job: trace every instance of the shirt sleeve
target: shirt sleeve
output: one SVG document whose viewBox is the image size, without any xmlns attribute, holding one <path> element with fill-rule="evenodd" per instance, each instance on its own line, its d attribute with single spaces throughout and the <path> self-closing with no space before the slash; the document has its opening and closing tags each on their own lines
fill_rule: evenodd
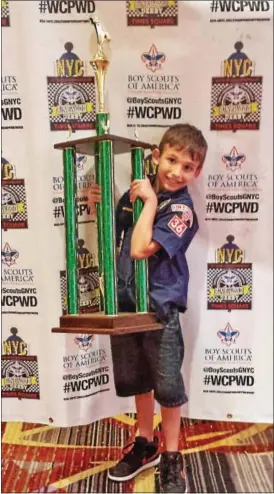
<svg viewBox="0 0 274 494">
<path fill-rule="evenodd" d="M 132 205 L 129 199 L 129 191 L 126 191 L 120 199 L 117 205 L 115 218 L 116 220 L 116 246 L 120 245 L 120 241 L 122 232 L 125 232 L 128 228 L 132 226 L 133 222 L 133 218 Z"/>
<path fill-rule="evenodd" d="M 198 222 L 196 214 L 193 209 L 185 204 L 170 204 L 166 210 L 157 212 L 153 228 L 153 240 L 159 243 L 165 250 L 171 259 L 179 250 L 186 251 L 198 229 Z"/>
</svg>

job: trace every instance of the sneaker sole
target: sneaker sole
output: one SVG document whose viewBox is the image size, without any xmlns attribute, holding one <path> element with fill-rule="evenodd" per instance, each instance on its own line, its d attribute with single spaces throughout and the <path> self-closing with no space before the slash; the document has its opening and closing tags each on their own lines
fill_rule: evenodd
<svg viewBox="0 0 274 494">
<path fill-rule="evenodd" d="M 121 482 L 130 480 L 132 479 L 136 476 L 143 471 L 159 464 L 160 460 L 160 454 L 158 458 L 157 458 L 153 461 L 144 465 L 137 470 L 133 473 L 127 476 L 123 477 L 116 477 L 108 473 L 108 478 L 113 481 Z"/>
<path fill-rule="evenodd" d="M 188 494 L 189 490 L 188 492 L 188 485 L 186 481 L 186 486 L 184 491 L 181 492 L 184 494 Z M 164 494 L 165 491 L 163 490 L 162 489 L 160 484 L 160 494 Z"/>
<path fill-rule="evenodd" d="M 184 492 L 182 490 L 183 494 L 187 494 L 188 492 L 187 486 L 186 489 Z M 164 494 L 165 490 L 164 492 L 160 487 L 160 493 L 163 494 Z"/>
</svg>

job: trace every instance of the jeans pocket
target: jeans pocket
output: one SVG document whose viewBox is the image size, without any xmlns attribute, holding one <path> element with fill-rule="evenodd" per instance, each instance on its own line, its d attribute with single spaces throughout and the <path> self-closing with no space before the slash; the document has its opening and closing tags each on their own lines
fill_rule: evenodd
<svg viewBox="0 0 274 494">
<path fill-rule="evenodd" d="M 162 353 L 168 361 L 168 363 L 173 367 L 177 367 L 181 368 L 183 362 L 184 354 L 184 344 L 182 332 L 179 319 L 179 314 L 176 309 L 170 316 L 169 321 L 163 331 L 163 335 L 161 343 Z"/>
</svg>

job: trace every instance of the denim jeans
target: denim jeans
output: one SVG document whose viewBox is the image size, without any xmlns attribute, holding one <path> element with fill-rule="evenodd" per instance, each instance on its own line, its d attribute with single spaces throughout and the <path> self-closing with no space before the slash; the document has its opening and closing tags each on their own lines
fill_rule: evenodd
<svg viewBox="0 0 274 494">
<path fill-rule="evenodd" d="M 184 354 L 184 345 L 180 322 L 178 309 L 173 307 L 170 311 L 166 318 L 165 325 L 163 329 L 123 335 L 111 336 L 111 343 L 115 385 L 117 395 L 121 397 L 127 397 L 145 393 L 154 390 L 154 395 L 159 404 L 168 407 L 176 407 L 182 405 L 188 401 L 185 391 L 184 383 L 181 370 Z"/>
</svg>

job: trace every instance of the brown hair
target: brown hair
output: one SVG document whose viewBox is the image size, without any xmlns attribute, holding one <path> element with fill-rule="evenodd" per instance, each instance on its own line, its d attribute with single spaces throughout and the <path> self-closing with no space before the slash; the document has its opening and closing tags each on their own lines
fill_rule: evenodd
<svg viewBox="0 0 274 494">
<path fill-rule="evenodd" d="M 162 154 L 166 145 L 188 152 L 193 160 L 200 160 L 199 169 L 203 166 L 208 148 L 207 143 L 201 131 L 194 126 L 187 124 L 177 124 L 170 127 L 164 134 L 160 142 L 159 147 L 160 155 Z"/>
</svg>

